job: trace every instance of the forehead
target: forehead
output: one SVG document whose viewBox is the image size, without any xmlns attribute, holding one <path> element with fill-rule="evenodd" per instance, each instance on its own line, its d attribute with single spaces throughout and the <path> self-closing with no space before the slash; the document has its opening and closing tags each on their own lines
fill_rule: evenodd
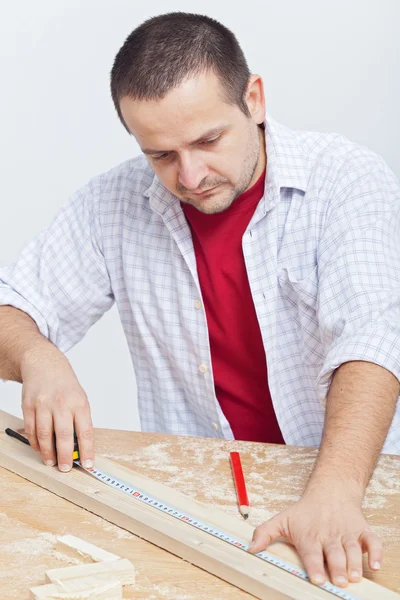
<svg viewBox="0 0 400 600">
<path fill-rule="evenodd" d="M 153 148 L 168 149 L 187 140 L 195 139 L 208 130 L 225 123 L 233 122 L 240 110 L 237 106 L 228 105 L 224 100 L 221 85 L 215 73 L 206 73 L 186 80 L 180 85 L 172 90 L 162 100 L 133 100 L 127 97 L 122 98 L 120 105 L 123 117 L 129 129 L 136 139 L 141 147 L 147 146 Z"/>
</svg>

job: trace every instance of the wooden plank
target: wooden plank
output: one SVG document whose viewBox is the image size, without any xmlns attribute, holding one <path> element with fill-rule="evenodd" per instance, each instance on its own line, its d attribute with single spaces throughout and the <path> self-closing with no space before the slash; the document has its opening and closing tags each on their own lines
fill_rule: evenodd
<svg viewBox="0 0 400 600">
<path fill-rule="evenodd" d="M 44 465 L 39 455 L 27 446 L 0 432 L 0 465 L 116 524 L 218 576 L 261 599 L 270 600 L 332 600 L 331 594 L 214 537 L 172 517 L 134 500 L 96 480 L 80 469 L 75 469 L 66 474 Z M 96 460 L 96 466 L 125 481 L 140 488 L 174 506 L 183 510 L 248 542 L 252 536 L 253 529 L 244 522 L 198 502 L 118 464 L 98 456 Z M 346 589 L 364 600 L 399 600 L 399 595 L 364 578 L 359 584 L 350 584 Z M 292 547 L 284 543 L 275 543 L 268 550 L 302 567 L 301 561 Z M 14 418 L 12 427 L 16 427 Z"/>
<path fill-rule="evenodd" d="M 85 541 L 73 535 L 67 534 L 58 538 L 57 541 L 56 549 L 62 553 L 77 559 L 83 562 L 103 562 L 110 561 L 114 562 L 120 558 L 120 557 Z"/>
<path fill-rule="evenodd" d="M 109 575 L 110 574 L 103 574 L 75 579 L 70 579 L 63 581 L 58 584 L 50 584 L 34 587 L 30 589 L 30 600 L 118 600 L 122 599 L 122 587 L 119 580 Z"/>
<path fill-rule="evenodd" d="M 107 573 L 118 579 L 122 585 L 134 585 L 135 581 L 135 572 L 132 563 L 127 559 L 121 559 L 114 561 L 107 561 L 103 563 L 97 563 L 78 565 L 67 567 L 47 570 L 45 574 L 47 583 L 53 583 L 86 576 Z"/>
</svg>

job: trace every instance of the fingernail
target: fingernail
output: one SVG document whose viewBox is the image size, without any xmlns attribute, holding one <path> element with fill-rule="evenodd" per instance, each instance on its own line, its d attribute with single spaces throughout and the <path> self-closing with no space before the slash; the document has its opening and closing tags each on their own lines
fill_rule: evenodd
<svg viewBox="0 0 400 600">
<path fill-rule="evenodd" d="M 64 465 L 60 465 L 59 469 L 63 472 L 67 472 L 71 470 L 71 467 L 69 465 L 65 464 Z"/>
<path fill-rule="evenodd" d="M 340 586 L 344 586 L 348 584 L 348 582 L 346 578 L 342 576 L 339 576 L 335 578 L 335 584 L 339 585 Z"/>
<path fill-rule="evenodd" d="M 55 464 L 56 463 L 52 460 L 46 460 L 45 462 L 46 466 L 53 467 Z"/>
<path fill-rule="evenodd" d="M 371 568 L 376 569 L 380 569 L 381 565 L 379 561 L 377 561 L 373 563 L 373 567 Z"/>
<path fill-rule="evenodd" d="M 358 571 L 354 570 L 352 571 L 351 572 L 351 577 L 354 578 L 359 579 L 360 577 L 360 573 Z"/>
<path fill-rule="evenodd" d="M 88 469 L 93 467 L 94 463 L 93 460 L 89 459 L 88 459 L 83 462 L 83 467 Z"/>
<path fill-rule="evenodd" d="M 325 580 L 324 576 L 320 574 L 316 574 L 311 577 L 312 582 L 318 585 L 322 585 L 323 584 Z"/>
</svg>

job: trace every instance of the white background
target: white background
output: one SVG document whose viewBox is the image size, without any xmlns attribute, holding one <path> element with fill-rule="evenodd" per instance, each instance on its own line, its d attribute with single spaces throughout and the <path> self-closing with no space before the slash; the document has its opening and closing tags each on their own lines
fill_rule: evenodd
<svg viewBox="0 0 400 600">
<path fill-rule="evenodd" d="M 70 194 L 92 177 L 139 153 L 136 141 L 125 132 L 116 115 L 109 92 L 109 73 L 116 53 L 129 33 L 148 17 L 175 10 L 206 14 L 222 22 L 236 34 L 248 60 L 251 71 L 263 76 L 268 110 L 274 118 L 293 128 L 339 132 L 381 154 L 400 178 L 400 45 L 398 31 L 400 4 L 399 0 L 272 0 L 237 2 L 215 1 L 53 0 L 14 0 L 0 5 L 0 183 L 0 266 L 10 263 L 33 235 L 46 226 Z M 114 306 L 67 355 L 89 397 L 95 427 L 139 429 L 134 372 L 117 312 Z M 0 385 L 0 408 L 20 415 L 21 385 L 11 382 Z"/>
</svg>

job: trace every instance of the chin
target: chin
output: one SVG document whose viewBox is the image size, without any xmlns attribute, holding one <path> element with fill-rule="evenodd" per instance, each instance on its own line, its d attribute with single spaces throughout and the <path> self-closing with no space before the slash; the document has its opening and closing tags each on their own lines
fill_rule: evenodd
<svg viewBox="0 0 400 600">
<path fill-rule="evenodd" d="M 216 214 L 221 213 L 228 209 L 232 204 L 235 199 L 230 199 L 216 201 L 208 200 L 193 202 L 191 199 L 188 203 L 201 212 L 205 214 Z"/>
</svg>

